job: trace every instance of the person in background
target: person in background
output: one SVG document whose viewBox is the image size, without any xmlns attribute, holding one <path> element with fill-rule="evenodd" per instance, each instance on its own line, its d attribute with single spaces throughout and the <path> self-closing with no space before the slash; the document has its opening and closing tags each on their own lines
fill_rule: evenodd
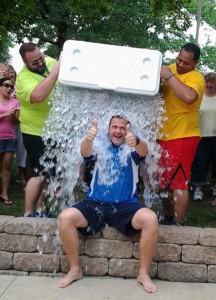
<svg viewBox="0 0 216 300">
<path fill-rule="evenodd" d="M 210 169 L 213 195 L 213 200 L 212 205 L 216 205 L 216 73 L 212 72 L 206 75 L 205 74 L 206 87 L 200 109 L 200 126 L 202 137 L 201 141 L 199 143 L 193 163 L 192 168 L 192 175 L 191 180 L 194 187 L 193 200 L 202 200 L 204 195 L 202 187 L 208 182 L 207 178 L 207 174 Z"/>
<path fill-rule="evenodd" d="M 9 70 L 7 64 L 3 63 L 0 63 L 0 79 L 6 77 L 8 77 Z M 1 176 L 1 172 L 2 168 L 1 165 L 1 161 L 0 164 L 0 178 Z"/>
<path fill-rule="evenodd" d="M 46 174 L 43 174 L 43 167 L 39 161 L 44 152 L 45 148 L 42 138 L 42 129 L 45 125 L 51 106 L 49 102 L 53 94 L 53 91 L 57 83 L 60 65 L 60 62 L 50 57 L 44 55 L 38 47 L 34 43 L 28 42 L 21 45 L 19 51 L 25 65 L 17 77 L 16 84 L 16 90 L 17 98 L 20 103 L 20 126 L 23 138 L 24 145 L 29 159 L 32 172 L 31 177 L 27 183 L 25 194 L 25 209 L 24 216 L 35 217 L 36 216 L 43 217 L 42 210 L 44 198 L 43 190 L 45 183 Z M 34 214 L 34 208 L 37 203 L 37 210 Z"/>
<path fill-rule="evenodd" d="M 8 76 L 14 83 L 15 85 L 16 77 L 17 75 L 15 70 L 13 66 L 9 64 L 7 65 L 8 67 Z M 13 93 L 15 96 L 15 89 Z"/>
<path fill-rule="evenodd" d="M 4 63 L 0 63 L 0 79 L 4 77 L 8 77 L 9 73 L 9 70 L 8 65 Z"/>
<path fill-rule="evenodd" d="M 164 106 L 165 112 L 162 124 L 161 135 L 158 139 L 162 152 L 159 163 L 161 196 L 163 203 L 164 217 L 163 224 L 178 225 L 184 225 L 186 211 L 189 200 L 188 184 L 190 180 L 192 164 L 201 135 L 199 127 L 199 110 L 205 88 L 205 81 L 203 75 L 195 68 L 199 61 L 200 55 L 200 50 L 198 46 L 192 43 L 187 43 L 181 49 L 174 63 L 169 66 L 163 65 L 161 69 L 162 89 L 162 96 L 164 100 Z"/>
<path fill-rule="evenodd" d="M 12 80 L 8 77 L 4 77 L 0 79 L 0 157 L 2 169 L 2 189 L 0 199 L 5 205 L 10 205 L 14 203 L 10 200 L 8 194 L 8 190 L 10 179 L 10 174 L 11 166 L 16 146 L 15 122 L 18 122 L 19 118 L 19 111 L 20 107 L 18 102 L 16 98 L 10 97 L 14 89 L 14 85 Z"/>
<path fill-rule="evenodd" d="M 85 174 L 86 166 L 86 162 L 84 159 L 82 163 L 81 162 L 79 173 L 78 184 L 77 184 L 79 189 L 84 192 L 87 192 L 89 187 L 86 181 Z"/>
<path fill-rule="evenodd" d="M 25 189 L 26 183 L 28 180 L 30 176 L 30 168 L 27 157 L 27 153 L 25 148 L 23 142 L 22 134 L 20 130 L 20 125 L 19 121 L 16 125 L 16 136 L 17 140 L 16 153 L 16 160 L 18 171 L 18 178 L 17 182 L 19 182 L 22 184 L 24 191 Z M 15 85 L 17 75 L 15 70 L 12 65 L 8 65 L 9 71 L 8 77 L 13 81 Z M 14 88 L 14 91 L 13 96 L 16 97 L 16 91 Z"/>
<path fill-rule="evenodd" d="M 92 178 L 92 175 L 94 167 L 95 162 L 92 160 L 93 161 L 89 161 L 83 160 L 83 161 L 80 166 L 80 169 L 78 183 L 78 187 L 81 191 L 86 192 L 87 192 Z"/>
<path fill-rule="evenodd" d="M 96 161 L 92 179 L 89 190 L 87 194 L 87 200 L 78 203 L 73 206 L 62 211 L 59 218 L 59 223 L 60 237 L 70 265 L 70 269 L 67 275 L 59 281 L 58 286 L 62 288 L 66 287 L 74 281 L 82 278 L 82 272 L 79 259 L 79 239 L 78 230 L 85 235 L 89 235 L 97 232 L 107 224 L 116 228 L 124 234 L 130 236 L 140 231 L 140 264 L 139 273 L 137 278 L 138 282 L 142 284 L 145 290 L 150 293 L 154 293 L 157 289 L 148 274 L 150 264 L 157 242 L 157 234 L 158 223 L 156 215 L 152 210 L 142 207 L 137 198 L 138 177 L 139 161 L 148 154 L 148 146 L 144 141 L 133 135 L 130 128 L 131 124 L 124 116 L 116 115 L 111 118 L 106 142 L 97 136 L 97 119 L 94 120 L 92 126 L 88 131 L 86 136 L 81 143 L 81 154 L 85 159 L 90 160 L 96 156 Z M 100 150 L 94 146 L 99 142 L 104 148 L 98 153 L 95 152 Z M 124 159 L 121 155 L 125 155 Z"/>
</svg>

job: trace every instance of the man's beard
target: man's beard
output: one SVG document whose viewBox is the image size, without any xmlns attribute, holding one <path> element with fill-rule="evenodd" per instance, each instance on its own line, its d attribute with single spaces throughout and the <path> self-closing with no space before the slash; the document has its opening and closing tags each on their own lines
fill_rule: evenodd
<svg viewBox="0 0 216 300">
<path fill-rule="evenodd" d="M 28 65 L 28 68 L 31 72 L 36 73 L 41 75 L 45 72 L 46 68 L 46 64 L 44 64 L 42 65 L 44 66 L 39 69 L 33 68 Z"/>
</svg>

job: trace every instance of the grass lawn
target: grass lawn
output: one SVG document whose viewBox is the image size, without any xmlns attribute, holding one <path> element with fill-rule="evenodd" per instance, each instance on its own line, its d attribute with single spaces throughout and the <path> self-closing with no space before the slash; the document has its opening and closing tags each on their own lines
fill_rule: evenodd
<svg viewBox="0 0 216 300">
<path fill-rule="evenodd" d="M 185 225 L 199 227 L 209 227 L 216 228 L 216 206 L 211 206 L 212 198 L 211 190 L 207 189 L 206 188 L 204 200 L 195 202 L 191 200 L 188 207 L 186 220 Z M 24 211 L 24 192 L 21 184 L 16 182 L 18 176 L 15 162 L 14 161 L 12 168 L 11 181 L 9 191 L 9 198 L 15 203 L 11 206 L 7 206 L 0 202 L 0 215 L 6 215 L 21 216 Z M 83 199 L 84 195 L 81 191 L 79 194 L 79 198 Z"/>
</svg>

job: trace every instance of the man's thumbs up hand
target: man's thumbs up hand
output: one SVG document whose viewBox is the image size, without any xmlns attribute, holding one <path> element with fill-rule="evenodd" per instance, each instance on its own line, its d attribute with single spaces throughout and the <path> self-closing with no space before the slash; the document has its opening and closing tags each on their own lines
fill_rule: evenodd
<svg viewBox="0 0 216 300">
<path fill-rule="evenodd" d="M 92 127 L 87 131 L 87 139 L 92 140 L 94 140 L 95 136 L 96 137 L 98 129 L 97 119 L 95 118 L 94 118 L 92 123 Z"/>
<path fill-rule="evenodd" d="M 131 124 L 127 124 L 126 131 L 125 141 L 128 146 L 131 147 L 135 147 L 137 144 L 137 137 L 133 135 L 133 133 L 131 131 Z"/>
</svg>

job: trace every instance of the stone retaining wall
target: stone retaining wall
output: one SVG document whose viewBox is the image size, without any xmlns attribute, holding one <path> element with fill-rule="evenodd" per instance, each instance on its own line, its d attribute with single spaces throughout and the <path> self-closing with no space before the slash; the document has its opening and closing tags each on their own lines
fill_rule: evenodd
<svg viewBox="0 0 216 300">
<path fill-rule="evenodd" d="M 60 276 L 67 272 L 69 267 L 66 255 L 62 250 L 58 240 L 57 219 L 24 218 L 23 217 L 17 218 L 10 216 L 0 216 L 0 274 Z M 150 272 L 151 277 L 169 281 L 202 282 L 216 282 L 216 229 L 212 228 L 182 227 L 159 225 L 159 242 L 152 261 Z M 97 234 L 88 238 L 80 237 L 80 256 L 84 275 L 93 276 L 108 276 L 136 278 L 139 265 L 139 236 L 132 238 L 128 238 L 109 226 Z"/>
</svg>

